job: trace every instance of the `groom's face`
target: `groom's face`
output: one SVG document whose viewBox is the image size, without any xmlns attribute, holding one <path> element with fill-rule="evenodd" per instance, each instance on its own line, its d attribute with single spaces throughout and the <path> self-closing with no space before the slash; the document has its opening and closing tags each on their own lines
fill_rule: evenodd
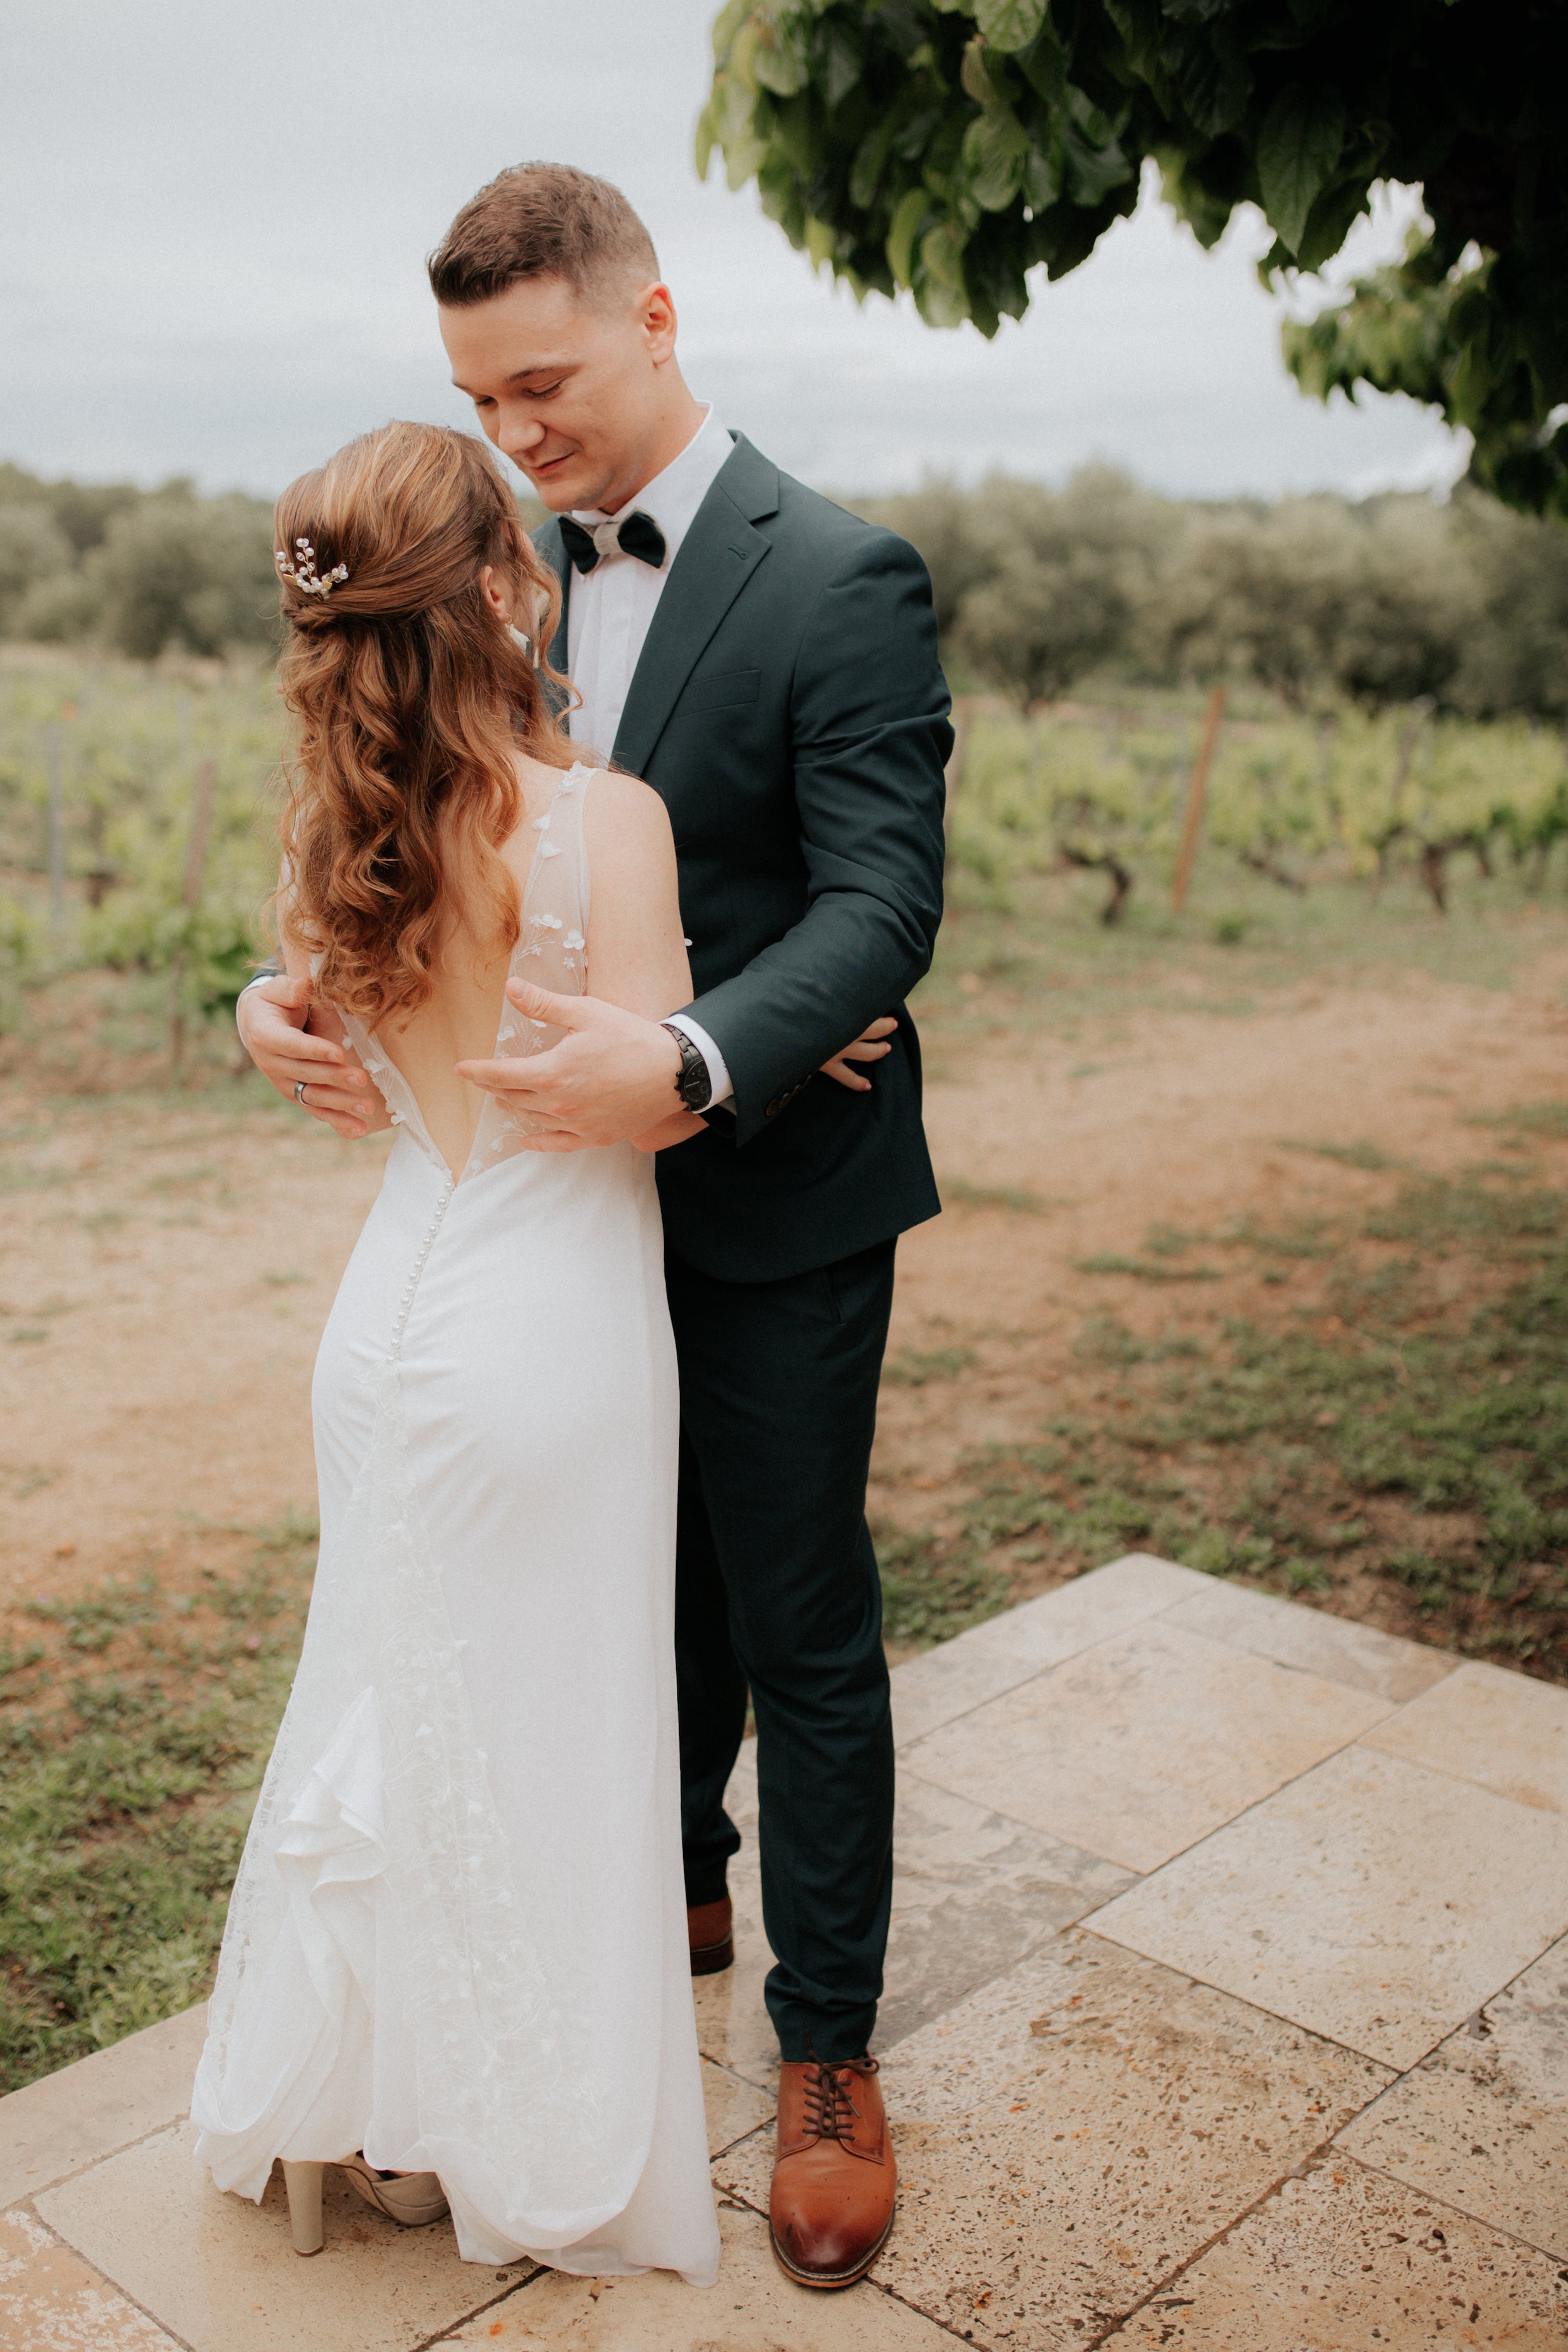
<svg viewBox="0 0 1568 2352">
<path fill-rule="evenodd" d="M 676 316 L 664 286 L 612 285 L 584 296 L 560 277 L 523 279 L 486 302 L 437 313 L 456 385 L 471 398 L 485 435 L 525 474 L 540 499 L 552 510 L 620 507 L 658 469 L 665 371 L 674 353 Z"/>
</svg>

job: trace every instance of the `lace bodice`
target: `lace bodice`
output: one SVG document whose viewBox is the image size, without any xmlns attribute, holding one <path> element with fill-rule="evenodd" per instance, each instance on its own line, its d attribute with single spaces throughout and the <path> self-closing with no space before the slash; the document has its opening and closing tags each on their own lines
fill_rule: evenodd
<svg viewBox="0 0 1568 2352">
<path fill-rule="evenodd" d="M 584 833 L 584 807 L 593 771 L 578 762 L 563 776 L 545 814 L 530 821 L 538 837 L 521 899 L 519 939 L 509 967 L 509 979 L 523 979 L 560 995 L 581 995 L 587 987 L 586 931 L 589 906 L 589 876 Z M 447 1174 L 450 1172 L 424 1120 L 415 1093 L 374 1031 L 353 1014 L 342 1013 L 345 1034 L 382 1095 L 392 1118 Z M 466 1182 L 521 1150 L 524 1138 L 542 1124 L 532 1114 L 510 1108 L 494 1096 L 487 1096 L 472 1146 L 457 1182 Z M 558 1027 L 531 1021 L 504 998 L 495 1046 L 497 1059 L 537 1054 L 556 1043 L 565 1033 Z"/>
</svg>

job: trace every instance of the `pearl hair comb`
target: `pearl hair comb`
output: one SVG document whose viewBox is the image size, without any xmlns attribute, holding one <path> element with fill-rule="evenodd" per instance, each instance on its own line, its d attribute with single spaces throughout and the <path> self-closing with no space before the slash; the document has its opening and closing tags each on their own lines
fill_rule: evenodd
<svg viewBox="0 0 1568 2352">
<path fill-rule="evenodd" d="M 318 574 L 314 549 L 307 538 L 300 536 L 295 541 L 295 560 L 291 564 L 284 550 L 275 550 L 275 562 L 279 574 L 304 593 L 328 597 L 335 584 L 346 581 L 349 575 L 346 566 L 340 563 L 323 576 Z"/>
</svg>

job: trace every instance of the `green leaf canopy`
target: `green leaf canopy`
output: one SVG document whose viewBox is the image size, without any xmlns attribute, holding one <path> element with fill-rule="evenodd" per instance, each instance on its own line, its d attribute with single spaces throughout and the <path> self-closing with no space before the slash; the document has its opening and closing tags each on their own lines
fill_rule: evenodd
<svg viewBox="0 0 1568 2352">
<path fill-rule="evenodd" d="M 720 150 L 733 188 L 754 177 L 769 215 L 859 295 L 909 289 L 929 324 L 973 323 L 986 336 L 1027 308 L 1031 270 L 1057 278 L 1081 264 L 1113 221 L 1133 209 L 1144 161 L 1158 164 L 1168 198 L 1206 247 L 1216 242 L 1238 204 L 1257 205 L 1276 233 L 1263 272 L 1318 269 L 1339 250 L 1380 179 L 1421 187 L 1430 223 L 1401 264 L 1362 282 L 1310 322 L 1284 329 L 1286 359 L 1305 388 L 1323 397 L 1366 384 L 1427 401 L 1474 435 L 1473 477 L 1516 507 L 1568 516 L 1568 146 L 1557 123 L 1568 79 L 1566 0 L 730 0 L 712 29 L 716 75 L 697 133 L 700 172 Z"/>
</svg>

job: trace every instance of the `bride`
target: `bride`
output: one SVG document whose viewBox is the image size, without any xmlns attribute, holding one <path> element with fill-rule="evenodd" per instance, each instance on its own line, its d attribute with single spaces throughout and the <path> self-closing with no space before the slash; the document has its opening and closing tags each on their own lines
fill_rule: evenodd
<svg viewBox="0 0 1568 2352">
<path fill-rule="evenodd" d="M 286 966 L 335 1009 L 397 1127 L 384 1181 L 326 1326 L 313 1386 L 322 1544 L 304 1650 L 236 1885 L 192 2109 L 215 2182 L 258 2200 L 281 2158 L 299 2251 L 320 2247 L 322 2163 L 344 2163 L 360 2191 L 405 2221 L 452 2212 L 462 2257 L 611 2275 L 662 2266 L 710 2284 L 719 2263 L 691 2000 L 680 1849 L 672 1624 L 678 1398 L 651 1154 L 700 1126 L 684 1110 L 631 1145 L 563 1155 L 525 1149 L 525 1123 L 456 1074 L 459 1060 L 534 1052 L 557 1037 L 506 1005 L 509 974 L 661 1018 L 691 996 L 665 809 L 641 782 L 576 765 L 512 614 L 549 644 L 553 590 L 484 446 L 447 430 L 397 423 L 352 444 L 279 501 L 286 697 L 298 728 L 279 919 Z"/>
</svg>

